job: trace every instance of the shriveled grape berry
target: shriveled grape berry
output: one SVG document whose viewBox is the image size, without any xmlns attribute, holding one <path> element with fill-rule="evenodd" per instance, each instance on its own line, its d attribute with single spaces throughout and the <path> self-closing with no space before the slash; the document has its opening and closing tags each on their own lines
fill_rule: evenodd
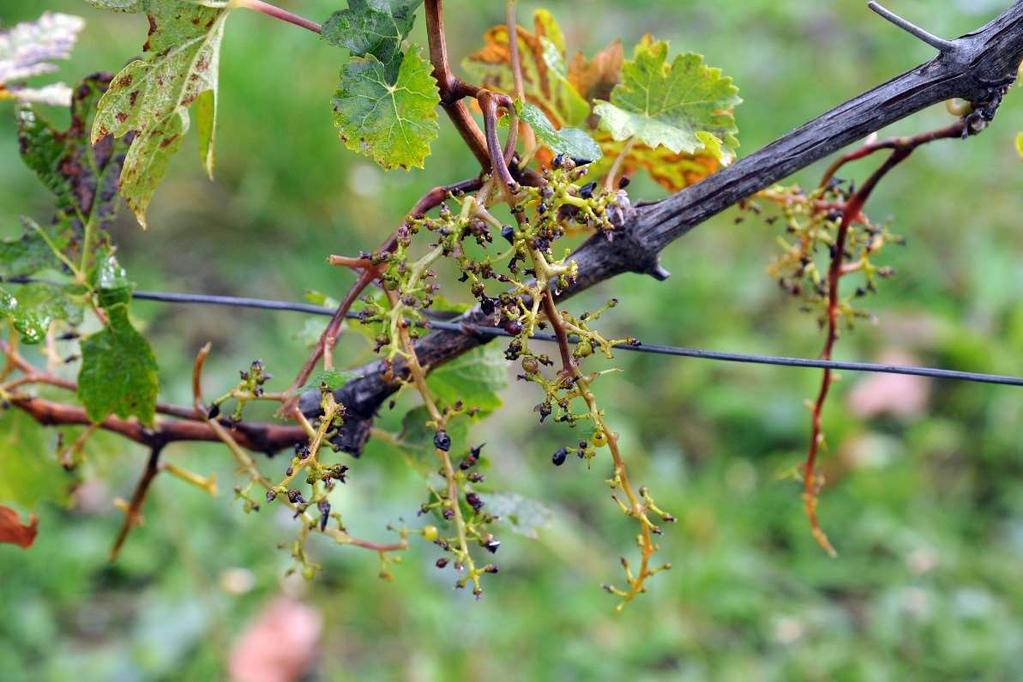
<svg viewBox="0 0 1023 682">
<path fill-rule="evenodd" d="M 330 503 L 325 500 L 321 500 L 317 506 L 321 514 L 320 527 L 321 532 L 325 531 L 328 522 L 331 509 Z"/>
<path fill-rule="evenodd" d="M 468 493 L 466 496 L 466 502 L 475 510 L 473 511 L 479 512 L 483 508 L 484 504 L 483 500 L 475 493 Z"/>
<path fill-rule="evenodd" d="M 459 467 L 463 472 L 475 466 L 478 462 L 481 451 L 485 444 L 480 444 L 482 445 L 470 448 L 470 452 L 465 456 L 459 464 Z"/>
</svg>

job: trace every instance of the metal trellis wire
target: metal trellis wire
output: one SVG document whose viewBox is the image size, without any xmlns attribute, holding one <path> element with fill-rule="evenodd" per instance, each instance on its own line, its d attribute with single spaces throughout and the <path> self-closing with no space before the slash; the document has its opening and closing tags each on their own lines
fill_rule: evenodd
<svg viewBox="0 0 1023 682">
<path fill-rule="evenodd" d="M 837 370 L 856 372 L 906 375 L 967 382 L 1013 386 L 1023 386 L 1023 377 L 1019 377 L 924 367 L 751 354 L 732 353 L 693 348 L 641 343 L 637 345 L 619 344 L 616 349 L 625 351 L 735 363 Z M 298 302 L 253 298 L 165 292 L 136 291 L 133 295 L 135 299 L 176 304 L 197 304 L 296 312 L 315 315 L 330 316 L 336 312 L 333 308 Z M 501 328 L 472 326 L 456 322 L 429 319 L 428 326 L 433 329 L 492 337 L 508 337 L 513 336 Z M 538 333 L 529 338 L 540 341 L 556 342 L 555 335 Z M 357 319 L 357 313 L 348 313 L 349 319 Z"/>
</svg>

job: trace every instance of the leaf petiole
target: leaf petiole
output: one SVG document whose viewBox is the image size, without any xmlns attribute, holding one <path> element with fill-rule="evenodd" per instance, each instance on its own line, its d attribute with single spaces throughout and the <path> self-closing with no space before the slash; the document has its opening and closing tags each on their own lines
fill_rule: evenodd
<svg viewBox="0 0 1023 682">
<path fill-rule="evenodd" d="M 318 34 L 322 33 L 322 28 L 320 24 L 261 0 L 231 0 L 226 6 L 231 9 L 239 8 L 252 10 L 278 20 L 295 25 Z M 215 6 L 223 6 L 221 3 Z"/>
</svg>

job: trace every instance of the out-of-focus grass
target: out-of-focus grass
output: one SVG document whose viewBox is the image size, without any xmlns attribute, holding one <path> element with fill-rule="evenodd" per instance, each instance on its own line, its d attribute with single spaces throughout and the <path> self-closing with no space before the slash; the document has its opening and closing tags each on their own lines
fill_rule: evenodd
<svg viewBox="0 0 1023 682">
<path fill-rule="evenodd" d="M 327 618 L 320 679 L 627 679 L 640 680 L 769 679 L 1014 679 L 1023 650 L 1019 572 L 1023 559 L 1023 457 L 1019 438 L 1023 395 L 1008 388 L 935 383 L 926 418 L 861 421 L 846 416 L 844 397 L 862 378 L 846 374 L 826 414 L 832 482 L 822 496 L 822 518 L 842 557 L 828 560 L 808 537 L 795 483 L 779 477 L 801 457 L 816 373 L 622 355 L 615 363 L 626 371 L 602 381 L 601 398 L 641 481 L 680 519 L 661 539 L 663 558 L 675 568 L 652 581 L 650 593 L 618 615 L 599 585 L 618 578 L 617 555 L 630 550 L 632 530 L 606 498 L 606 463 L 551 468 L 548 455 L 566 434 L 534 423 L 532 390 L 513 385 L 504 411 L 477 429 L 493 460 L 489 483 L 542 501 L 554 510 L 554 521 L 537 542 L 505 533 L 498 575 L 479 604 L 437 575 L 431 548 L 414 548 L 388 584 L 376 578 L 376 557 L 316 543 L 325 575 L 301 589 Z M 351 280 L 323 264 L 325 254 L 372 248 L 425 188 L 472 174 L 472 161 L 447 129 L 425 172 L 384 174 L 341 148 L 331 128 L 328 102 L 342 55 L 302 32 L 241 11 L 230 20 L 222 63 L 222 110 L 217 183 L 207 183 L 187 145 L 154 202 L 148 234 L 125 219 L 114 228 L 123 260 L 141 287 L 298 298 L 305 287 L 338 294 Z M 145 519 L 114 566 L 104 560 L 120 519 L 110 500 L 127 494 L 143 463 L 139 449 L 103 438 L 89 456 L 100 483 L 90 484 L 78 509 L 42 508 L 40 540 L 29 552 L 0 547 L 0 670 L 2 679 L 218 679 L 232 638 L 258 606 L 279 589 L 291 524 L 272 510 L 246 516 L 231 499 L 232 464 L 221 448 L 177 446 L 166 455 L 198 472 L 217 473 L 223 493 L 215 500 L 175 480 L 159 479 Z M 1013 92 L 989 131 L 974 139 L 928 146 L 891 176 L 869 206 L 910 242 L 886 255 L 900 273 L 867 303 L 880 320 L 842 338 L 841 357 L 871 359 L 890 347 L 912 351 L 921 361 L 980 371 L 1023 373 L 1023 283 L 1018 191 L 1023 173 L 1011 141 L 1023 118 L 1023 97 Z M 746 100 L 738 112 L 744 150 L 751 151 L 834 104 L 930 57 L 928 49 L 869 13 L 859 0 L 722 2 L 550 2 L 572 44 L 592 51 L 616 37 L 630 43 L 649 30 L 734 75 Z M 608 328 L 647 340 L 745 351 L 814 354 L 820 345 L 814 322 L 783 297 L 765 273 L 775 233 L 751 220 L 735 226 L 730 213 L 701 226 L 665 253 L 670 282 L 625 276 L 570 304 L 576 310 L 615 294 L 624 303 L 603 319 Z M 221 385 L 255 356 L 263 358 L 283 383 L 302 359 L 301 316 L 139 305 L 135 306 L 158 350 L 168 397 L 187 401 L 190 358 L 206 339 L 216 344 L 207 382 Z M 379 454 L 359 460 L 338 502 L 352 531 L 381 538 L 388 522 L 414 519 L 423 486 L 402 462 Z M 120 66 L 137 51 L 146 27 L 140 18 L 105 14 L 73 0 L 6 0 L 0 13 L 3 23 L 32 18 L 43 8 L 83 14 L 89 23 L 64 79 Z M 13 231 L 20 213 L 45 220 L 49 199 L 19 162 L 10 114 L 0 116 L 0 230 Z M 944 36 L 979 27 L 1007 2 L 899 2 L 897 9 Z M 464 55 L 502 14 L 502 4 L 448 0 L 452 53 Z M 224 570 L 242 565 L 253 573 L 256 588 L 241 597 L 218 585 Z M 895 133 L 939 126 L 948 116 L 936 107 L 894 127 Z M 325 17 L 338 3 L 309 0 L 288 6 L 311 17 Z M 54 434 L 44 432 L 24 456 L 49 456 Z M 797 176 L 811 184 L 820 167 Z M 641 184 L 636 197 L 659 195 Z"/>
</svg>

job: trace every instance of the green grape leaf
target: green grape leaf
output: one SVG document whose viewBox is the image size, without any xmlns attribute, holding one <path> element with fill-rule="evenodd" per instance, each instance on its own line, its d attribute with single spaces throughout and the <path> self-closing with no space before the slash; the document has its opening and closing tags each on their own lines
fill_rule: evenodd
<svg viewBox="0 0 1023 682">
<path fill-rule="evenodd" d="M 138 0 L 134 2 L 111 0 L 89 0 L 95 5 L 119 11 L 145 11 L 150 23 L 150 33 L 144 48 L 144 57 L 129 64 L 115 77 L 108 91 L 102 98 L 92 130 L 93 143 L 110 135 L 118 138 L 135 131 L 135 138 L 125 161 L 120 180 L 121 194 L 141 225 L 146 228 L 146 211 L 158 185 L 164 176 L 170 159 L 180 147 L 182 138 L 190 126 L 189 107 L 194 104 L 200 139 L 201 162 L 211 178 L 214 166 L 213 138 L 216 125 L 219 53 L 226 19 L 230 11 L 225 7 L 206 7 L 187 0 Z"/>
<path fill-rule="evenodd" d="M 423 0 L 350 0 L 347 9 L 334 12 L 322 26 L 322 36 L 329 44 L 348 49 L 353 56 L 363 57 L 372 54 L 382 63 L 395 70 L 389 74 L 393 78 L 400 63 L 401 45 L 414 26 L 415 12 Z"/>
<path fill-rule="evenodd" d="M 651 147 L 664 146 L 676 154 L 705 152 L 726 164 L 733 160 L 738 146 L 737 131 L 732 108 L 741 102 L 731 78 L 723 76 L 720 70 L 706 65 L 702 56 L 690 53 L 677 56 L 671 64 L 667 63 L 668 43 L 661 41 L 653 41 L 648 35 L 635 49 L 633 60 L 624 62 L 621 81 L 611 93 L 610 102 L 598 101 L 593 111 L 601 118 L 600 124 L 617 142 L 634 138 Z"/>
<path fill-rule="evenodd" d="M 110 308 L 119 304 L 129 304 L 135 287 L 134 283 L 129 280 L 125 271 L 113 255 L 108 255 L 101 262 L 97 270 L 94 284 L 94 288 L 98 295 L 99 305 L 104 308 Z"/>
<path fill-rule="evenodd" d="M 539 531 L 551 525 L 554 515 L 551 509 L 535 499 L 530 499 L 514 493 L 490 493 L 485 496 L 488 509 L 491 513 L 498 517 L 500 523 L 506 525 L 514 532 L 534 540 L 539 538 Z"/>
<path fill-rule="evenodd" d="M 308 303 L 323 307 L 336 308 L 340 302 L 327 294 L 316 290 L 306 289 L 303 295 L 304 300 Z"/>
<path fill-rule="evenodd" d="M 86 0 L 87 3 L 99 8 L 123 12 L 136 12 L 143 11 L 148 7 L 152 0 Z"/>
<path fill-rule="evenodd" d="M 25 277 L 44 270 L 60 268 L 60 264 L 53 251 L 42 236 L 42 228 L 29 219 L 22 218 L 24 228 L 21 238 L 0 240 L 0 278 L 5 279 Z"/>
<path fill-rule="evenodd" d="M 44 341 L 50 326 L 55 320 L 64 320 L 73 325 L 80 324 L 82 319 L 82 309 L 80 304 L 70 298 L 66 288 L 61 285 L 46 283 L 34 283 L 18 287 L 13 293 L 0 288 L 0 315 L 10 321 L 25 343 L 36 344 Z"/>
<path fill-rule="evenodd" d="M 301 390 L 303 391 L 312 390 L 318 390 L 324 383 L 331 391 L 335 391 L 341 388 L 357 375 L 352 371 L 336 370 L 333 369 L 320 371 L 312 376 Z"/>
<path fill-rule="evenodd" d="M 493 411 L 501 406 L 502 402 L 498 393 L 507 386 L 508 363 L 499 348 L 494 344 L 479 347 L 461 356 L 452 362 L 442 365 L 429 374 L 427 381 L 429 387 L 439 401 L 450 406 L 460 399 L 467 408 L 477 408 L 485 412 Z"/>
<path fill-rule="evenodd" d="M 57 66 L 49 62 L 68 58 L 84 23 L 79 17 L 58 13 L 44 12 L 37 21 L 20 23 L 0 32 L 0 100 L 7 99 L 66 106 L 71 101 L 71 89 L 61 83 L 53 84 L 39 88 L 28 87 L 16 82 L 27 78 L 56 71 Z"/>
<path fill-rule="evenodd" d="M 516 108 L 520 117 L 531 126 L 538 140 L 556 153 L 565 155 L 575 159 L 584 159 L 590 162 L 596 161 L 602 158 L 603 153 L 599 145 L 583 130 L 576 128 L 564 128 L 556 130 L 542 110 L 530 103 L 523 104 L 517 101 Z"/>
<path fill-rule="evenodd" d="M 426 425 L 430 418 L 429 412 L 424 405 L 409 410 L 403 418 L 399 445 L 411 453 L 428 454 L 433 462 L 432 456 L 434 451 L 433 439 L 436 431 Z M 469 433 L 469 420 L 464 418 L 456 418 L 448 422 L 447 432 L 452 440 L 454 450 L 466 447 Z"/>
<path fill-rule="evenodd" d="M 539 9 L 534 15 L 534 29 L 532 33 L 521 26 L 517 27 L 518 48 L 523 79 L 525 99 L 540 108 L 555 127 L 583 126 L 590 113 L 590 105 L 570 81 L 563 33 L 549 11 Z M 514 75 L 511 66 L 511 51 L 507 25 L 497 25 L 488 30 L 484 36 L 484 47 L 463 60 L 463 67 L 488 88 L 515 96 Z"/>
<path fill-rule="evenodd" d="M 404 56 L 395 76 L 389 79 L 387 67 L 374 55 L 352 58 L 342 70 L 340 86 L 333 99 L 334 121 L 341 139 L 349 149 L 370 157 L 385 169 L 422 167 L 430 151 L 430 144 L 438 135 L 436 107 L 439 103 L 439 95 L 430 64 L 423 59 L 418 48 L 413 47 Z"/>
<path fill-rule="evenodd" d="M 65 503 L 69 497 L 69 477 L 58 462 L 54 451 L 46 442 L 48 438 L 45 433 L 31 417 L 22 411 L 11 409 L 0 414 L 0 502 L 16 504 L 28 510 L 35 510 L 41 502 Z"/>
<path fill-rule="evenodd" d="M 91 245 L 99 251 L 110 248 L 104 227 L 115 217 L 118 180 L 130 141 L 108 138 L 91 145 L 89 138 L 97 106 L 110 82 L 109 74 L 93 74 L 77 86 L 72 99 L 70 125 L 66 131 L 58 131 L 30 106 L 22 106 L 17 113 L 19 144 L 23 161 L 55 196 L 56 215 L 49 225 L 41 227 L 26 219 L 24 233 L 21 239 L 0 244 L 0 274 L 8 276 L 30 275 L 44 269 L 60 269 L 57 253 L 73 263 L 80 262 L 83 237 L 88 223 L 95 237 Z M 93 264 L 97 259 L 91 254 Z"/>
<path fill-rule="evenodd" d="M 159 384 L 158 365 L 147 340 L 131 325 L 126 304 L 118 304 L 108 309 L 109 321 L 104 329 L 86 338 L 81 344 L 82 364 L 78 379 L 78 396 L 91 420 L 98 423 L 112 414 L 125 418 L 136 415 L 143 424 L 153 424 Z"/>
</svg>

